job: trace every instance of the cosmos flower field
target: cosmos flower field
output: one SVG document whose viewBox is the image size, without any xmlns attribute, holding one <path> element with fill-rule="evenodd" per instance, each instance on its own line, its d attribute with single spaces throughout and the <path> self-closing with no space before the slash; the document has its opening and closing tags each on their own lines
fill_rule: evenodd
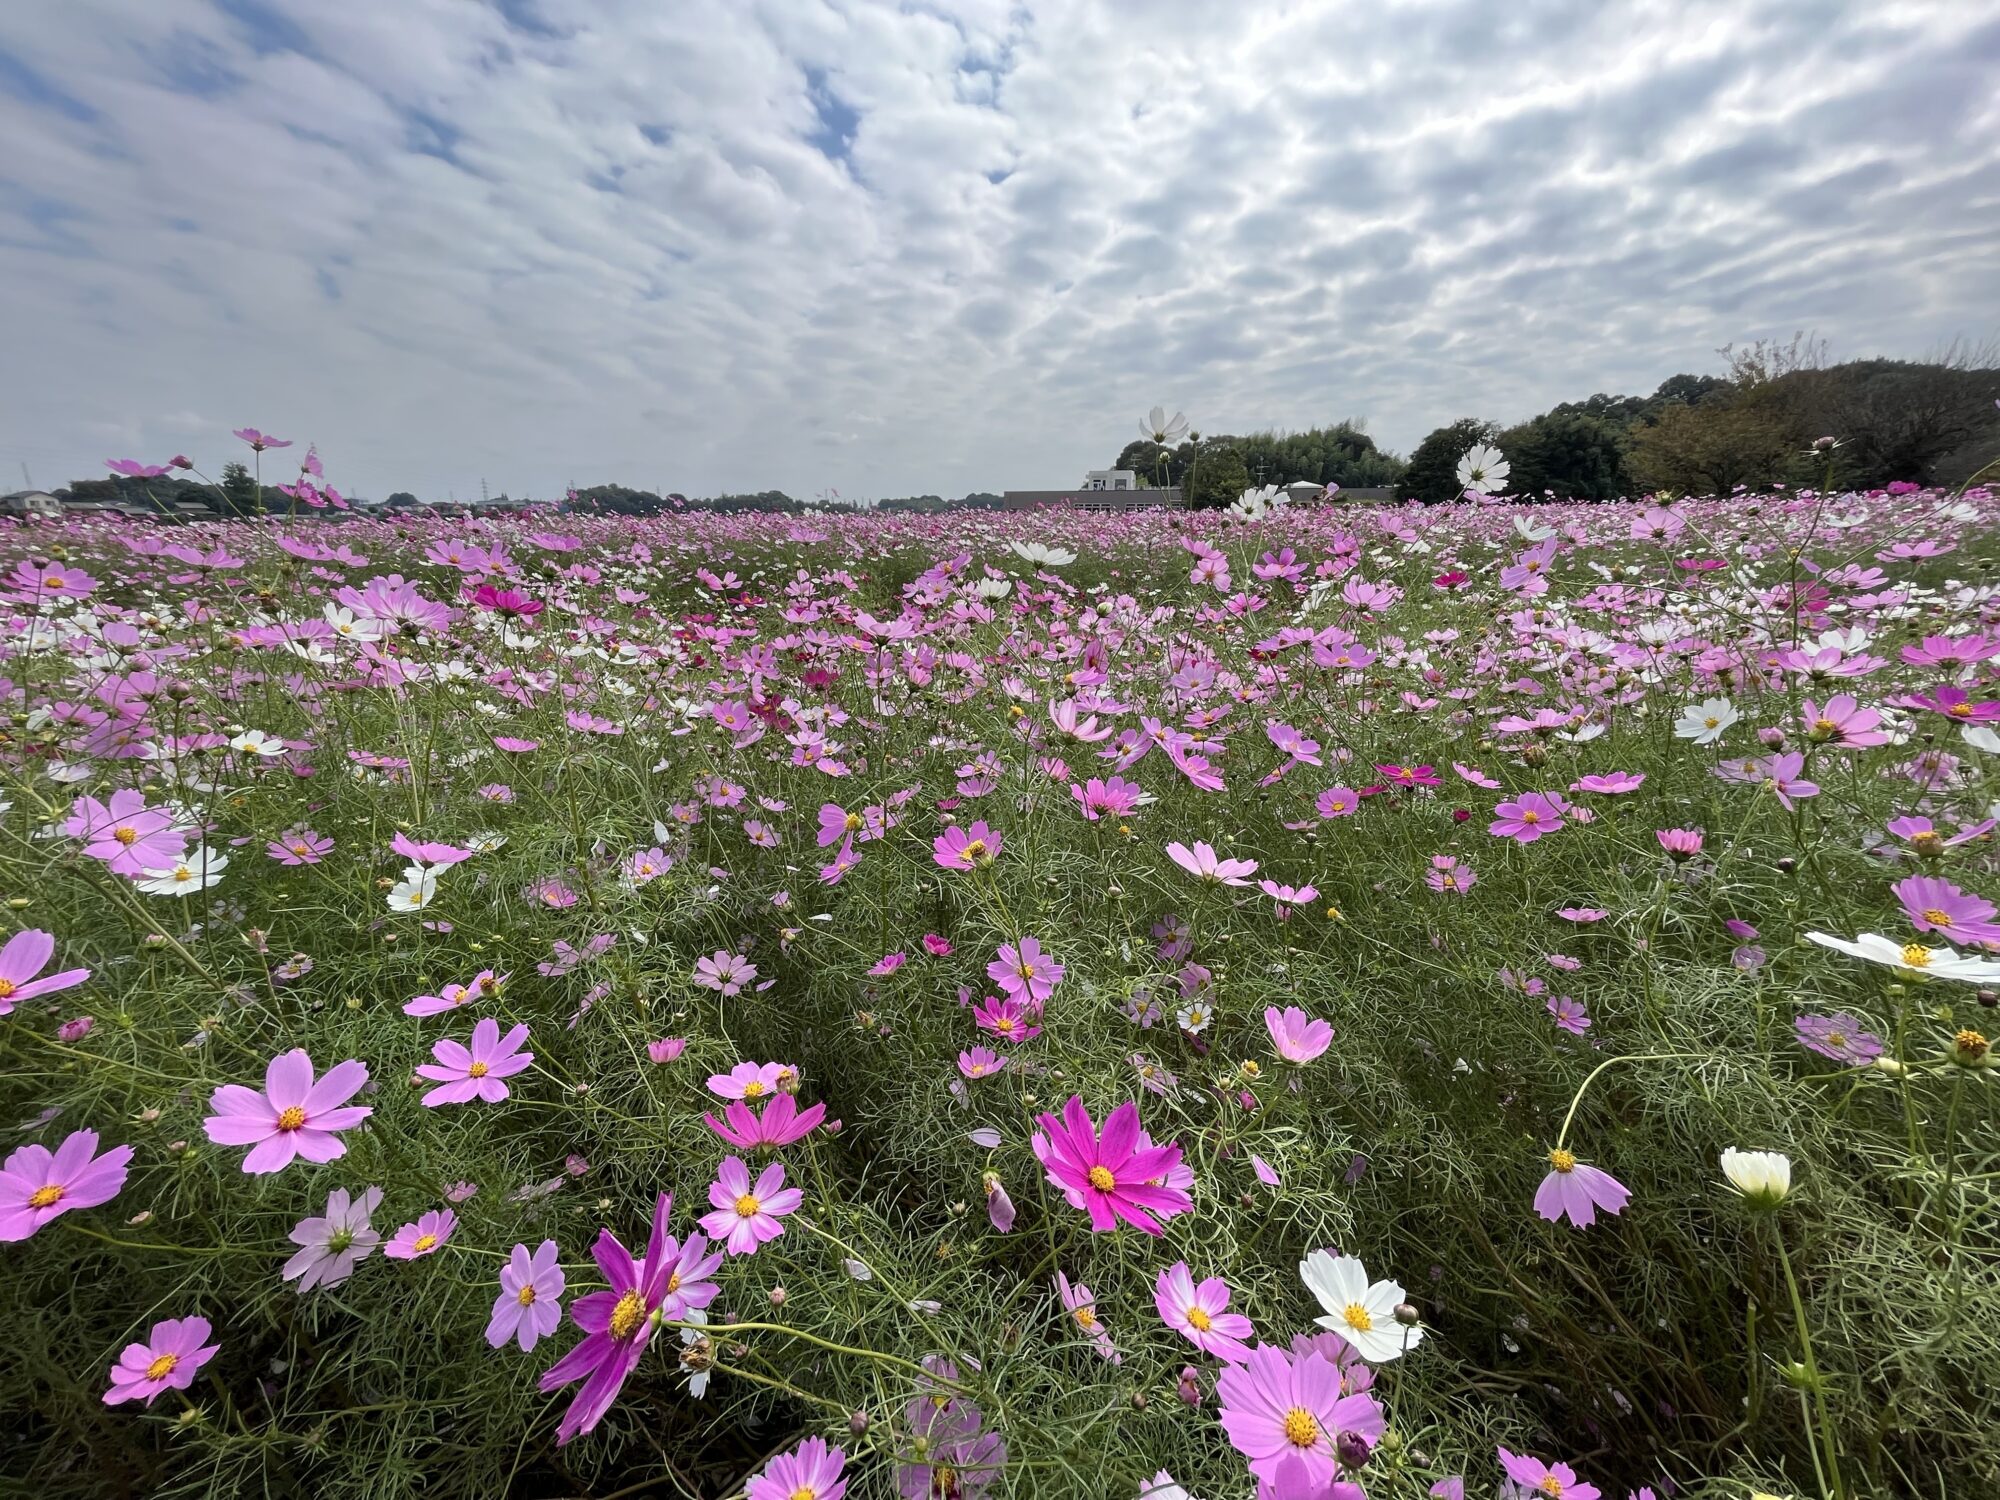
<svg viewBox="0 0 2000 1500">
<path fill-rule="evenodd" d="M 0 1477 L 33 1494 L 1250 1500 L 2000 1494 L 1993 1023 L 2000 971 L 1992 773 L 2000 748 L 1993 494 L 1749 494 L 1646 505 L 1271 508 L 1266 514 L 346 517 L 179 526 L 73 520 L 0 530 L 5 601 L 0 1114 Z"/>
</svg>

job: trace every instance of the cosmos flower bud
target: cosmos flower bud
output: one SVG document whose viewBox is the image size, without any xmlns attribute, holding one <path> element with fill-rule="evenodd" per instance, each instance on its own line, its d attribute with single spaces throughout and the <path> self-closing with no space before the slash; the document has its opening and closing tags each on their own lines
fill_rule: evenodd
<svg viewBox="0 0 2000 1500">
<path fill-rule="evenodd" d="M 1197 1370 L 1192 1366 L 1184 1366 L 1177 1383 L 1176 1392 L 1178 1399 L 1191 1408 L 1198 1408 L 1202 1405 L 1203 1397 Z"/>
<path fill-rule="evenodd" d="M 1134 1390 L 1130 1396 L 1130 1403 L 1133 1409 L 1139 1411 L 1145 1410 L 1148 1404 L 1148 1398 L 1144 1390 Z"/>
<path fill-rule="evenodd" d="M 1343 1431 L 1338 1434 L 1334 1445 L 1336 1457 L 1342 1466 L 1349 1470 L 1359 1470 L 1367 1464 L 1371 1451 L 1368 1441 L 1358 1433 L 1351 1431 Z"/>
<path fill-rule="evenodd" d="M 1398 1324 L 1405 1327 L 1415 1327 L 1421 1323 L 1421 1312 L 1412 1304 L 1403 1301 L 1393 1308 L 1392 1315 Z"/>
<path fill-rule="evenodd" d="M 1885 1055 L 1876 1057 L 1873 1061 L 1873 1067 L 1891 1077 L 1903 1077 L 1908 1071 L 1907 1065 L 1895 1058 Z"/>
<path fill-rule="evenodd" d="M 1791 1160 L 1782 1153 L 1767 1151 L 1744 1151 L 1731 1147 L 1721 1153 L 1720 1166 L 1730 1186 L 1740 1194 L 1748 1206 L 1759 1209 L 1774 1209 L 1788 1196 L 1791 1186 Z"/>
<path fill-rule="evenodd" d="M 865 1435 L 869 1430 L 871 1423 L 870 1415 L 864 1410 L 856 1410 L 850 1416 L 848 1424 L 850 1433 L 857 1438 Z"/>
<path fill-rule="evenodd" d="M 1951 1060 L 1966 1068 L 1982 1069 L 1994 1066 L 1988 1038 L 1980 1032 L 1967 1028 L 1957 1032 L 1953 1040 Z"/>
<path fill-rule="evenodd" d="M 774 1307 L 782 1307 L 787 1299 L 787 1291 L 782 1285 L 772 1286 L 767 1295 L 769 1303 Z"/>
</svg>

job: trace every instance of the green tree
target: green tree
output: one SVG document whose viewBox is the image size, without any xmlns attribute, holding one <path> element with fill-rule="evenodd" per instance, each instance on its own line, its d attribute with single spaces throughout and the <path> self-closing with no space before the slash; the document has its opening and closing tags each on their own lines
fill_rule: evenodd
<svg viewBox="0 0 2000 1500">
<path fill-rule="evenodd" d="M 1696 407 L 1670 403 L 1659 411 L 1656 421 L 1636 432 L 1628 455 L 1629 470 L 1635 487 L 1648 491 L 1670 491 L 1687 494 L 1726 494 L 1737 485 L 1763 487 L 1782 477 L 1798 445 L 1786 417 L 1770 403 L 1740 398 L 1729 401 L 1709 400 Z"/>
<path fill-rule="evenodd" d="M 1501 432 L 1497 443 L 1511 465 L 1509 492 L 1524 499 L 1540 498 L 1547 491 L 1562 499 L 1604 500 L 1626 493 L 1631 487 L 1625 460 L 1624 425 L 1611 416 L 1590 414 L 1585 403 L 1562 407 Z M 1611 409 L 1623 413 L 1623 402 L 1636 398 L 1591 398 L 1611 403 Z"/>
<path fill-rule="evenodd" d="M 1197 461 L 1191 467 L 1184 498 L 1191 508 L 1221 508 L 1235 502 L 1250 485 L 1250 476 L 1242 454 L 1231 442 L 1217 440 L 1202 445 Z"/>
<path fill-rule="evenodd" d="M 248 468 L 240 462 L 232 461 L 224 465 L 220 485 L 227 511 L 238 516 L 252 516 L 261 513 L 257 483 Z"/>
<path fill-rule="evenodd" d="M 1495 443 L 1499 434 L 1494 424 L 1477 419 L 1466 418 L 1434 430 L 1423 439 L 1412 453 L 1396 485 L 1398 500 L 1437 503 L 1458 500 L 1464 492 L 1456 477 L 1457 463 L 1470 448 L 1482 443 Z"/>
</svg>

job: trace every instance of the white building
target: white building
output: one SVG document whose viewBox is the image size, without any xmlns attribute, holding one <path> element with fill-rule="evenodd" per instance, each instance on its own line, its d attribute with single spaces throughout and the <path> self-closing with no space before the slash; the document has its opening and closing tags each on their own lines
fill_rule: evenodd
<svg viewBox="0 0 2000 1500">
<path fill-rule="evenodd" d="M 1089 470 L 1080 488 L 1085 491 L 1106 491 L 1133 490 L 1138 488 L 1136 471 L 1127 470 Z"/>
</svg>

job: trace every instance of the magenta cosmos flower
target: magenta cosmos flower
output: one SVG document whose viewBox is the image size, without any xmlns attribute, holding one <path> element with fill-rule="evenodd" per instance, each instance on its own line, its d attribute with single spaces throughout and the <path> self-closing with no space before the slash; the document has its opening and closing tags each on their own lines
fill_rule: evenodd
<svg viewBox="0 0 2000 1500">
<path fill-rule="evenodd" d="M 9 1014 L 16 1004 L 38 996 L 74 987 L 90 977 L 91 969 L 78 968 L 36 978 L 53 957 L 55 945 L 52 933 L 35 929 L 15 933 L 0 950 L 0 1017 Z"/>
<path fill-rule="evenodd" d="M 1164 1323 L 1188 1339 L 1203 1352 L 1231 1364 L 1245 1363 L 1250 1355 L 1245 1341 L 1254 1331 L 1248 1317 L 1226 1312 L 1232 1291 L 1221 1278 L 1208 1278 L 1197 1284 L 1184 1260 L 1161 1272 L 1156 1282 L 1156 1308 Z"/>
<path fill-rule="evenodd" d="M 401 1227 L 384 1248 L 384 1256 L 395 1259 L 411 1260 L 432 1254 L 450 1238 L 456 1227 L 456 1216 L 450 1209 L 428 1211 L 417 1220 Z"/>
<path fill-rule="evenodd" d="M 232 431 L 232 435 L 249 445 L 254 450 L 260 453 L 268 449 L 280 449 L 292 446 L 292 440 L 281 440 L 265 434 L 254 428 L 248 427 Z"/>
<path fill-rule="evenodd" d="M 1206 882 L 1239 887 L 1246 886 L 1249 878 L 1258 868 L 1257 861 L 1221 858 L 1210 844 L 1198 840 L 1191 849 L 1178 841 L 1167 844 L 1166 853 L 1185 871 Z"/>
<path fill-rule="evenodd" d="M 753 1111 L 744 1100 L 733 1100 L 725 1107 L 723 1120 L 719 1120 L 712 1114 L 704 1114 L 704 1121 L 714 1134 L 733 1145 L 746 1150 L 777 1148 L 800 1140 L 817 1128 L 825 1117 L 826 1105 L 820 1102 L 801 1112 L 791 1094 L 780 1093 L 774 1096 L 760 1113 Z"/>
<path fill-rule="evenodd" d="M 219 1352 L 219 1345 L 203 1345 L 212 1332 L 210 1323 L 200 1316 L 165 1320 L 155 1323 L 146 1340 L 127 1345 L 109 1374 L 111 1383 L 102 1400 L 109 1406 L 141 1398 L 149 1405 L 163 1391 L 187 1389 L 201 1368 Z"/>
<path fill-rule="evenodd" d="M 746 1493 L 746 1500 L 840 1500 L 847 1490 L 843 1475 L 845 1452 L 837 1447 L 830 1448 L 822 1438 L 807 1438 L 795 1452 L 778 1455 L 761 1475 L 751 1481 Z"/>
<path fill-rule="evenodd" d="M 1564 825 L 1563 816 L 1568 810 L 1567 802 L 1558 795 L 1529 792 L 1512 801 L 1504 801 L 1496 806 L 1494 820 L 1489 826 L 1489 833 L 1528 844 L 1547 834 L 1560 830 Z"/>
<path fill-rule="evenodd" d="M 1232 1445 L 1247 1457 L 1252 1474 L 1261 1480 L 1275 1478 L 1279 1466 L 1288 1459 L 1296 1460 L 1311 1485 L 1324 1485 L 1339 1477 L 1334 1443 L 1343 1433 L 1354 1432 L 1370 1443 L 1384 1430 L 1381 1407 L 1367 1392 L 1343 1395 L 1342 1372 L 1318 1351 L 1296 1356 L 1280 1347 L 1263 1343 L 1250 1350 L 1245 1364 L 1227 1369 L 1219 1377 L 1220 1422 Z"/>
<path fill-rule="evenodd" d="M 517 1243 L 500 1274 L 501 1293 L 496 1298 L 485 1337 L 491 1347 L 498 1349 L 511 1340 L 517 1342 L 523 1352 L 531 1352 L 540 1339 L 553 1333 L 561 1322 L 561 1298 L 567 1283 L 559 1262 L 559 1250 L 555 1241 L 546 1238 L 531 1256 L 525 1244 Z"/>
<path fill-rule="evenodd" d="M 1309 1018 L 1300 1007 L 1292 1006 L 1281 1011 L 1275 1007 L 1268 1007 L 1263 1016 L 1275 1049 L 1281 1058 L 1299 1064 L 1309 1063 L 1326 1052 L 1333 1038 L 1333 1028 L 1328 1021 Z"/>
<path fill-rule="evenodd" d="M 1101 1137 L 1079 1095 L 1070 1097 L 1060 1118 L 1047 1112 L 1036 1117 L 1040 1128 L 1030 1141 L 1038 1159 L 1072 1205 L 1087 1212 L 1094 1232 L 1110 1232 L 1121 1218 L 1153 1236 L 1163 1233 L 1159 1220 L 1191 1209 L 1193 1201 L 1186 1191 L 1165 1185 L 1166 1176 L 1181 1164 L 1181 1148 L 1176 1144 L 1142 1147 L 1137 1104 L 1127 1100 L 1106 1118 Z"/>
<path fill-rule="evenodd" d="M 0 1242 L 25 1241 L 52 1220 L 69 1211 L 101 1205 L 119 1194 L 124 1184 L 134 1148 L 124 1144 L 97 1156 L 98 1135 L 85 1129 L 69 1134 L 53 1153 L 39 1143 L 24 1145 L 12 1152 L 0 1168 Z"/>
<path fill-rule="evenodd" d="M 766 1165 L 753 1187 L 745 1162 L 732 1155 L 719 1164 L 717 1180 L 709 1187 L 709 1199 L 715 1210 L 699 1220 L 706 1234 L 725 1242 L 728 1255 L 748 1255 L 785 1232 L 780 1218 L 797 1210 L 804 1203 L 802 1190 L 784 1187 L 784 1166 L 775 1160 Z"/>
<path fill-rule="evenodd" d="M 530 1032 L 526 1023 L 518 1024 L 501 1037 L 497 1020 L 483 1016 L 475 1026 L 470 1047 L 447 1038 L 433 1044 L 435 1063 L 419 1065 L 416 1074 L 441 1085 L 426 1092 L 420 1102 L 431 1108 L 474 1101 L 498 1102 L 510 1096 L 505 1080 L 531 1066 L 535 1054 L 519 1050 Z"/>
<path fill-rule="evenodd" d="M 1020 943 L 1003 945 L 987 969 L 988 976 L 1009 996 L 1024 1002 L 1039 1004 L 1047 1000 L 1065 973 L 1064 967 L 1042 949 L 1037 939 L 1030 936 L 1021 938 Z"/>
<path fill-rule="evenodd" d="M 1601 1493 L 1598 1487 L 1579 1480 L 1569 1465 L 1560 1462 L 1550 1465 L 1531 1456 L 1514 1454 L 1503 1447 L 1497 1447 L 1496 1452 L 1502 1466 L 1509 1478 L 1532 1494 L 1544 1494 L 1564 1500 L 1599 1500 Z"/>
<path fill-rule="evenodd" d="M 1587 1228 L 1593 1225 L 1598 1208 L 1611 1215 L 1619 1214 L 1630 1199 L 1630 1191 L 1606 1172 L 1578 1160 L 1572 1152 L 1560 1147 L 1549 1152 L 1550 1170 L 1538 1188 L 1534 1201 L 1535 1212 L 1550 1222 L 1559 1222 L 1566 1216 L 1576 1228 Z"/>
<path fill-rule="evenodd" d="M 313 1063 L 304 1049 L 293 1049 L 274 1058 L 268 1066 L 263 1093 L 241 1085 L 222 1085 L 211 1098 L 212 1115 L 203 1122 L 208 1137 L 218 1145 L 251 1147 L 241 1166 L 249 1174 L 276 1173 L 298 1156 L 320 1164 L 344 1156 L 347 1147 L 334 1133 L 353 1127 L 372 1114 L 372 1108 L 345 1104 L 368 1080 L 367 1067 L 357 1060 L 342 1061 L 315 1083 Z"/>
<path fill-rule="evenodd" d="M 1962 942 L 2000 941 L 2000 924 L 1994 923 L 1995 904 L 1966 892 L 1950 881 L 1935 876 L 1911 876 L 1891 886 L 1914 928 L 1922 932 L 1935 932 Z"/>
<path fill-rule="evenodd" d="M 615 1400 L 623 1384 L 643 1354 L 668 1295 L 667 1286 L 675 1265 L 666 1228 L 671 1209 L 671 1195 L 658 1194 L 645 1258 L 636 1261 L 608 1229 L 602 1229 L 591 1252 L 609 1285 L 607 1290 L 589 1293 L 572 1303 L 571 1318 L 586 1336 L 540 1378 L 539 1389 L 546 1393 L 581 1380 L 580 1387 L 558 1425 L 558 1447 L 595 1428 Z"/>
<path fill-rule="evenodd" d="M 936 864 L 947 870 L 968 871 L 987 867 L 997 859 L 1002 847 L 1001 837 L 982 820 L 967 827 L 953 826 L 933 840 L 934 858 Z"/>
</svg>

